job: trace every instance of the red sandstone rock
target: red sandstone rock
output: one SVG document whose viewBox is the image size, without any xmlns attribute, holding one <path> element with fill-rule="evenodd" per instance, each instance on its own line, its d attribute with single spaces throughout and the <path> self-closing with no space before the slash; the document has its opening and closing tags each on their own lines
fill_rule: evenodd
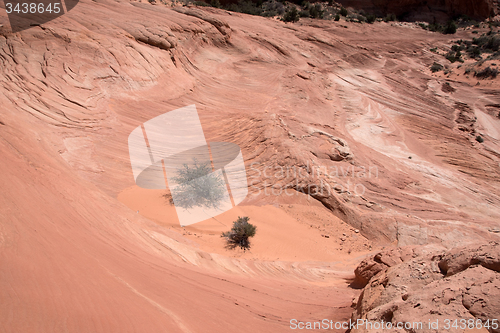
<svg viewBox="0 0 500 333">
<path fill-rule="evenodd" d="M 429 66 L 442 58 L 428 50 L 434 47 L 447 48 L 450 37 L 425 31 L 416 26 L 301 20 L 298 25 L 211 8 L 179 8 L 128 1 L 83 0 L 69 13 L 53 21 L 19 33 L 11 33 L 5 11 L 0 11 L 0 331 L 12 332 L 228 332 L 280 332 L 289 330 L 288 319 L 308 317 L 311 313 L 342 321 L 351 315 L 347 306 L 357 291 L 346 288 L 353 262 L 348 262 L 340 273 L 332 262 L 290 262 L 240 259 L 199 250 L 195 241 L 185 239 L 173 213 L 146 216 L 142 207 L 134 209 L 117 199 L 126 190 L 135 187 L 128 154 L 127 139 L 130 132 L 149 119 L 187 104 L 197 104 L 207 140 L 234 142 L 240 146 L 245 159 L 251 193 L 241 211 L 264 205 L 273 209 L 281 202 L 319 207 L 326 216 L 306 215 L 279 230 L 281 251 L 305 247 L 302 240 L 313 233 L 298 232 L 314 222 L 319 228 L 314 242 L 336 242 L 341 234 L 321 238 L 321 227 L 339 220 L 323 210 L 322 204 L 351 227 L 375 243 L 409 245 L 440 243 L 449 247 L 477 241 L 498 240 L 498 218 L 500 214 L 500 142 L 497 119 L 484 112 L 500 103 L 497 81 L 481 82 L 481 86 L 463 76 L 450 78 L 431 74 Z M 381 255 L 370 269 L 360 270 L 365 279 L 379 273 L 365 290 L 361 306 L 396 315 L 394 296 L 412 301 L 400 309 L 419 312 L 418 297 L 437 297 L 439 311 L 454 310 L 492 317 L 498 307 L 494 300 L 483 305 L 481 293 L 496 295 L 497 273 L 487 268 L 496 264 L 478 251 L 482 266 L 476 266 L 474 258 L 463 257 L 459 264 L 444 260 L 451 273 L 473 263 L 468 269 L 444 279 L 437 261 L 427 260 L 404 267 L 412 253 L 397 251 L 392 256 Z M 487 139 L 482 146 L 470 141 L 470 135 L 458 129 L 457 101 L 468 106 L 477 118 L 476 130 Z M 189 232 L 206 239 L 222 224 L 210 220 L 207 229 Z M 264 175 L 265 169 L 301 170 L 300 174 Z M 450 297 L 439 284 L 435 291 L 430 280 L 449 282 Z M 264 194 L 272 185 L 293 195 Z M 263 256 L 276 249 L 263 243 L 259 254 Z M 472 38 L 472 33 L 461 30 L 456 38 Z M 443 82 L 448 80 L 455 91 L 442 89 Z M 343 246 L 348 246 L 354 237 L 350 234 Z M 142 204 L 145 200 L 141 194 L 135 199 Z"/>
<path fill-rule="evenodd" d="M 478 321 L 491 324 L 494 318 L 496 323 L 500 315 L 500 273 L 498 269 L 498 263 L 500 259 L 500 243 L 491 243 L 487 245 L 463 247 L 451 250 L 435 250 L 418 256 L 386 269 L 371 278 L 356 304 L 356 309 L 351 319 L 355 321 L 363 319 L 373 322 L 389 321 L 395 325 L 400 322 L 405 323 L 423 323 L 423 327 L 417 331 L 424 332 L 439 332 L 445 331 L 462 332 L 466 330 L 450 327 L 455 320 L 464 320 L 473 322 L 478 326 Z M 365 327 L 360 327 L 351 332 L 378 332 L 382 330 L 370 330 Z M 427 323 L 440 321 L 439 328 L 431 327 Z M 451 321 L 449 329 L 444 328 L 447 319 Z M 499 332 L 500 330 L 490 326 L 489 332 Z M 483 329 L 477 331 L 487 331 Z"/>
</svg>

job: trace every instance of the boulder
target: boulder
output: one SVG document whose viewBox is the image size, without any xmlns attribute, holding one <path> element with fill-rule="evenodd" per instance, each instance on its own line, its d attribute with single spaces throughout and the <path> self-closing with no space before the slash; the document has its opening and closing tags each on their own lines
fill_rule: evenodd
<svg viewBox="0 0 500 333">
<path fill-rule="evenodd" d="M 488 244 L 470 246 L 447 250 L 427 246 L 402 248 L 380 253 L 360 263 L 355 274 L 369 280 L 357 301 L 351 319 L 359 324 L 352 332 L 378 332 L 374 327 L 384 322 L 395 326 L 399 323 L 406 323 L 409 327 L 398 331 L 439 332 L 447 331 L 454 332 L 462 332 L 473 329 L 479 332 L 500 332 L 497 325 L 500 314 L 500 243 L 492 242 Z M 381 270 L 373 275 L 377 269 Z"/>
</svg>

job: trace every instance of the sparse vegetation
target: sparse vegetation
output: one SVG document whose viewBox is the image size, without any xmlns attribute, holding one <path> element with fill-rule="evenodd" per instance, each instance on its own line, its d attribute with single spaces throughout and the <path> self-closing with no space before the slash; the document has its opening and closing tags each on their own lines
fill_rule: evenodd
<svg viewBox="0 0 500 333">
<path fill-rule="evenodd" d="M 188 209 L 195 207 L 218 208 L 224 196 L 225 186 L 224 180 L 219 176 L 213 172 L 209 163 L 200 163 L 194 158 L 192 164 L 184 164 L 177 172 L 177 176 L 171 179 L 178 185 L 172 189 L 172 194 L 173 200 L 176 206 Z"/>
<path fill-rule="evenodd" d="M 475 138 L 477 142 L 482 143 L 484 142 L 484 138 L 483 140 L 482 136 L 476 136 L 476 138 Z"/>
<path fill-rule="evenodd" d="M 475 59 L 480 57 L 482 52 L 481 52 L 480 48 L 476 47 L 471 47 L 468 53 L 470 57 Z"/>
<path fill-rule="evenodd" d="M 263 11 L 262 16 L 271 17 L 278 16 L 282 16 L 285 12 L 285 7 L 282 2 L 280 2 L 275 0 L 271 0 L 263 3 L 262 6 Z"/>
<path fill-rule="evenodd" d="M 462 54 L 460 50 L 454 51 L 452 50 L 445 55 L 446 59 L 453 63 L 458 61 L 463 63 L 464 61 L 462 58 Z"/>
<path fill-rule="evenodd" d="M 489 78 L 493 78 L 493 79 L 497 77 L 499 72 L 498 69 L 494 68 L 492 68 L 488 66 L 488 67 L 481 71 L 477 72 L 476 72 L 474 76 L 481 79 Z"/>
<path fill-rule="evenodd" d="M 300 0 L 296 0 L 289 2 L 285 0 L 259 0 L 255 1 L 249 0 L 238 0 L 232 3 L 222 2 L 225 4 L 221 4 L 220 0 L 182 0 L 186 3 L 190 3 L 199 6 L 209 6 L 226 10 L 231 11 L 267 17 L 274 17 L 278 16 L 283 22 L 297 22 L 301 18 L 325 19 L 328 20 L 340 21 L 340 16 L 345 16 L 347 21 L 352 22 L 367 22 L 372 23 L 376 21 L 376 16 L 370 14 L 365 17 L 362 11 L 349 14 L 349 11 L 343 7 L 339 7 L 333 0 L 323 3 L 314 3 L 304 0 L 300 3 Z"/>
<path fill-rule="evenodd" d="M 292 6 L 288 7 L 284 14 L 282 18 L 282 21 L 287 22 L 298 22 L 300 18 L 299 12 L 295 6 Z"/>
<path fill-rule="evenodd" d="M 452 20 L 448 22 L 444 29 L 444 34 L 455 34 L 457 32 L 457 28 L 458 28 L 456 23 L 454 23 L 456 22 Z"/>
<path fill-rule="evenodd" d="M 299 0 L 290 1 L 282 0 L 236 0 L 236 2 L 221 4 L 220 0 L 181 0 L 186 3 L 190 3 L 199 6 L 209 6 L 226 10 L 231 11 L 267 17 L 274 17 L 278 16 L 283 22 L 296 22 L 303 18 L 324 19 L 329 20 L 340 21 L 341 16 L 344 16 L 347 22 L 370 23 L 377 21 L 377 16 L 373 14 L 365 14 L 362 10 L 350 12 L 343 6 L 339 8 L 337 4 L 333 1 L 312 3 L 306 0 L 301 1 Z M 391 20 L 396 20 L 396 16 L 392 14 L 387 17 Z"/>
<path fill-rule="evenodd" d="M 358 23 L 362 23 L 366 22 L 366 20 L 365 16 L 364 16 L 360 14 L 356 15 L 355 21 L 354 19 L 353 21 Z"/>
<path fill-rule="evenodd" d="M 284 1 L 278 0 L 270 0 L 264 1 L 260 0 L 256 2 L 249 0 L 239 0 L 233 3 L 227 3 L 223 5 L 220 2 L 220 0 L 200 1 L 202 0 L 185 0 L 192 3 L 197 6 L 210 6 L 216 8 L 253 15 L 268 17 L 281 16 L 285 13 L 285 8 Z"/>
<path fill-rule="evenodd" d="M 250 217 L 238 217 L 238 219 L 233 222 L 233 226 L 230 231 L 222 233 L 221 237 L 226 238 L 226 247 L 232 249 L 239 247 L 244 250 L 250 249 L 250 242 L 249 238 L 254 237 L 256 232 L 256 227 L 248 222 Z"/>
<path fill-rule="evenodd" d="M 419 24 L 421 28 L 434 32 L 439 32 L 445 34 L 455 34 L 458 28 L 458 27 L 455 21 L 451 20 L 446 25 L 438 24 L 434 23 L 430 24 L 421 23 Z"/>
<path fill-rule="evenodd" d="M 473 38 L 472 41 L 461 41 L 456 42 L 460 44 L 460 50 L 465 50 L 467 55 L 472 59 L 482 60 L 482 55 L 487 53 L 487 60 L 500 59 L 500 35 L 497 33 L 488 33 L 476 38 Z"/>
<path fill-rule="evenodd" d="M 388 14 L 384 19 L 385 22 L 397 21 L 397 18 L 395 14 Z"/>
<path fill-rule="evenodd" d="M 441 71 L 444 69 L 444 66 L 438 63 L 434 62 L 430 69 L 433 73 Z"/>
<path fill-rule="evenodd" d="M 443 56 L 452 63 L 457 62 L 463 62 L 467 59 L 474 59 L 476 60 L 475 64 L 470 64 L 464 67 L 464 71 L 465 75 L 474 74 L 474 76 L 480 79 L 495 78 L 498 76 L 499 72 L 495 62 L 491 62 L 489 66 L 481 70 L 476 68 L 488 61 L 500 59 L 500 34 L 491 31 L 469 41 L 461 39 L 453 42 L 452 49 Z M 458 65 L 457 69 L 461 68 L 463 65 Z M 437 67 L 434 68 L 437 72 Z"/>
<path fill-rule="evenodd" d="M 313 5 L 307 1 L 303 2 L 302 7 L 303 9 L 299 12 L 299 16 L 302 17 L 319 18 L 323 18 L 324 14 L 324 11 L 321 4 L 317 3 Z"/>
<path fill-rule="evenodd" d="M 322 8 L 321 4 L 317 3 L 309 9 L 311 19 L 312 18 L 323 18 L 324 14 L 324 10 Z"/>
<path fill-rule="evenodd" d="M 223 8 L 230 11 L 239 12 L 252 15 L 258 15 L 263 16 L 264 11 L 261 6 L 249 0 L 238 0 L 238 2 L 236 3 L 232 3 L 224 7 Z"/>
<path fill-rule="evenodd" d="M 477 47 L 484 51 L 492 52 L 496 52 L 499 51 L 500 47 L 500 36 L 497 34 L 487 34 L 477 38 L 473 38 L 472 43 L 472 44 L 477 45 Z"/>
<path fill-rule="evenodd" d="M 203 1 L 194 1 L 194 4 L 197 6 L 203 6 L 208 7 L 211 5 Z"/>
<path fill-rule="evenodd" d="M 366 15 L 366 22 L 370 24 L 374 23 L 376 20 L 376 16 L 373 14 L 370 14 Z"/>
<path fill-rule="evenodd" d="M 430 24 L 426 26 L 429 31 L 436 32 L 442 32 L 443 30 L 443 26 L 439 24 Z"/>
</svg>

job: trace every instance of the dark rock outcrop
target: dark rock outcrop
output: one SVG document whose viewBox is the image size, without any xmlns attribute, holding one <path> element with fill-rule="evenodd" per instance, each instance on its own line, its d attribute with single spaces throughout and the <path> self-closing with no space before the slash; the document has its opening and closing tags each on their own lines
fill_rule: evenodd
<svg viewBox="0 0 500 333">
<path fill-rule="evenodd" d="M 436 21 L 444 21 L 458 15 L 465 15 L 477 19 L 485 19 L 498 14 L 498 6 L 495 0 L 479 0 L 475 1 L 465 0 L 399 0 L 395 1 L 385 0 L 339 0 L 338 2 L 345 6 L 363 10 L 381 15 L 394 14 L 408 20 L 423 20 L 431 22 Z"/>
</svg>

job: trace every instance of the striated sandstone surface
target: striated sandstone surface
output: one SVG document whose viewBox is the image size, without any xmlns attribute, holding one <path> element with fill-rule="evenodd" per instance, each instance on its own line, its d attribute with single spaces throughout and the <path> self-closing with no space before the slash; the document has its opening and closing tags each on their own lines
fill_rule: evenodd
<svg viewBox="0 0 500 333">
<path fill-rule="evenodd" d="M 490 108 L 500 104 L 498 81 L 452 80 L 430 73 L 430 64 L 443 58 L 428 50 L 449 45 L 450 37 L 399 24 L 360 25 L 356 23 L 302 20 L 297 25 L 210 8 L 169 7 L 129 1 L 83 0 L 68 15 L 19 33 L 10 33 L 5 11 L 0 12 L 0 300 L 0 332 L 225 332 L 289 332 L 289 319 L 349 319 L 351 300 L 359 291 L 347 288 L 360 257 L 378 244 L 414 245 L 436 243 L 446 247 L 473 242 L 498 240 L 500 209 L 500 120 L 491 116 Z M 147 120 L 174 109 L 195 103 L 208 141 L 236 142 L 243 150 L 251 192 L 245 203 L 224 217 L 182 229 L 167 203 L 160 201 L 161 193 L 145 192 L 135 186 L 128 156 L 127 138 L 132 130 Z M 219 236 L 238 215 L 248 215 L 260 230 L 249 253 L 226 252 Z M 393 263 L 381 257 L 387 267 L 414 255 L 403 253 Z M 486 272 L 480 280 L 494 273 L 486 265 L 470 267 Z M 461 31 L 452 39 L 472 38 L 471 32 Z M 482 145 L 473 140 L 478 133 L 486 139 Z M 300 173 L 278 173 L 296 168 Z"/>
</svg>

